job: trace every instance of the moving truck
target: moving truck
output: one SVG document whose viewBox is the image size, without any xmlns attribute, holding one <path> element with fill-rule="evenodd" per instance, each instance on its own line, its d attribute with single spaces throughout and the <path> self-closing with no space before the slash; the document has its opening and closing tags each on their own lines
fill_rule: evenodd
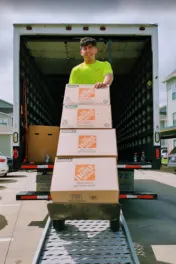
<svg viewBox="0 0 176 264">
<path fill-rule="evenodd" d="M 99 51 L 97 57 L 98 60 L 106 60 L 110 62 L 112 66 L 114 74 L 114 81 L 110 88 L 111 96 L 112 120 L 113 126 L 116 130 L 118 153 L 118 164 L 119 168 L 133 168 L 160 169 L 160 153 L 159 112 L 158 60 L 158 30 L 157 25 L 110 24 L 90 24 L 88 25 L 76 24 L 67 25 L 63 24 L 14 24 L 14 49 L 13 53 L 14 89 L 14 109 L 13 132 L 13 166 L 15 170 L 40 169 L 44 168 L 49 169 L 53 169 L 53 162 L 47 163 L 36 159 L 28 160 L 29 143 L 29 131 L 31 125 L 54 127 L 59 127 L 61 119 L 63 99 L 65 86 L 68 82 L 71 69 L 76 65 L 82 62 L 79 49 L 79 42 L 81 37 L 88 36 L 96 38 Z M 47 140 L 43 140 L 42 145 L 47 144 Z"/>
<path fill-rule="evenodd" d="M 82 62 L 79 49 L 80 37 L 89 36 L 96 38 L 99 51 L 97 55 L 97 60 L 110 61 L 114 74 L 114 81 L 110 88 L 110 101 L 112 113 L 112 127 L 116 129 L 116 138 L 118 153 L 118 174 L 121 181 L 119 198 L 154 199 L 156 194 L 134 194 L 134 169 L 148 169 L 159 170 L 161 161 L 160 154 L 159 110 L 158 61 L 158 25 L 149 24 L 15 24 L 14 29 L 14 64 L 13 68 L 14 74 L 14 109 L 13 132 L 13 170 L 36 170 L 41 173 L 51 173 L 54 165 L 54 155 L 48 155 L 48 150 L 56 153 L 62 112 L 65 89 L 72 68 Z M 72 260 L 77 259 L 87 258 L 87 263 L 97 263 L 101 259 L 106 263 L 139 263 L 131 239 L 125 220 L 121 211 L 120 221 L 123 228 L 117 231 L 118 235 L 113 235 L 107 230 L 108 224 L 105 220 L 99 221 L 66 221 L 70 228 L 57 236 L 49 218 L 34 259 L 33 263 L 50 263 L 54 258 L 59 264 L 63 259 L 70 264 Z M 51 199 L 49 191 L 37 192 L 28 191 L 17 193 L 16 200 L 26 200 Z M 92 238 L 95 247 L 86 250 L 86 246 L 90 243 Z M 79 239 L 73 245 L 72 241 L 76 239 L 75 235 Z M 123 190 L 128 193 L 124 195 Z M 123 251 L 124 245 L 126 252 Z"/>
</svg>

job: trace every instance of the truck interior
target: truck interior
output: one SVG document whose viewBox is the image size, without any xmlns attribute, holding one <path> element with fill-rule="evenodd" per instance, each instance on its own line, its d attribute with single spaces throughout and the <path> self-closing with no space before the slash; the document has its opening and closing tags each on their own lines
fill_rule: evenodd
<svg viewBox="0 0 176 264">
<path fill-rule="evenodd" d="M 96 38 L 98 50 L 97 60 L 106 60 L 111 63 L 114 73 L 114 80 L 111 89 L 111 99 L 113 128 L 116 128 L 117 138 L 117 144 L 119 156 L 119 160 L 123 162 L 133 162 L 135 151 L 140 156 L 141 152 L 145 151 L 145 158 L 147 162 L 152 162 L 153 158 L 153 154 L 151 150 L 153 146 L 153 107 L 152 66 L 152 60 L 151 37 L 147 36 L 91 36 Z M 30 125 L 41 125 L 60 126 L 63 99 L 65 86 L 68 82 L 70 73 L 72 68 L 82 62 L 82 58 L 79 51 L 79 43 L 81 36 L 48 36 L 37 35 L 33 36 L 21 36 L 20 41 L 20 101 L 21 109 L 27 108 L 27 114 L 25 118 L 22 110 L 20 120 L 21 144 L 22 146 L 22 137 L 25 132 L 25 124 Z M 25 144 L 23 144 L 23 152 L 22 159 L 24 159 L 25 151 Z"/>
</svg>

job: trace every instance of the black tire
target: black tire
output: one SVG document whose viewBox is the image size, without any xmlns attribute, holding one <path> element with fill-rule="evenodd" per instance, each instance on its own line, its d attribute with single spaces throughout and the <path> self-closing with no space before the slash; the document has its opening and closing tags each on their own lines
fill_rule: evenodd
<svg viewBox="0 0 176 264">
<path fill-rule="evenodd" d="M 7 173 L 1 176 L 0 177 L 7 177 Z"/>
<path fill-rule="evenodd" d="M 119 231 L 120 227 L 120 220 L 118 219 L 114 219 L 116 220 L 111 220 L 110 223 L 110 227 L 111 231 L 115 232 Z"/>
<path fill-rule="evenodd" d="M 57 231 L 62 231 L 65 227 L 65 220 L 53 220 L 53 228 Z"/>
</svg>

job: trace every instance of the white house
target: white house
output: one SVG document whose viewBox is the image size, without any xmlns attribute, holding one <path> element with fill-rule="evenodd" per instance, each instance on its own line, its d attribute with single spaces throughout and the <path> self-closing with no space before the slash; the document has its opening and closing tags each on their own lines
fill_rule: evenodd
<svg viewBox="0 0 176 264">
<path fill-rule="evenodd" d="M 165 105 L 161 107 L 160 108 L 160 128 L 161 130 L 167 127 L 167 106 Z M 161 148 L 164 149 L 162 148 L 167 148 L 168 146 L 168 144 L 167 139 L 161 139 Z"/>
<path fill-rule="evenodd" d="M 1 99 L 0 100 L 0 153 L 1 151 L 4 155 L 12 157 L 13 153 L 12 139 L 13 135 L 13 105 Z"/>
<path fill-rule="evenodd" d="M 166 83 L 167 101 L 167 127 L 174 126 L 176 127 L 176 70 L 175 70 L 168 76 L 167 76 L 163 82 L 164 83 Z M 168 142 L 168 151 L 170 152 L 176 145 L 176 138 L 172 139 L 169 139 Z"/>
</svg>

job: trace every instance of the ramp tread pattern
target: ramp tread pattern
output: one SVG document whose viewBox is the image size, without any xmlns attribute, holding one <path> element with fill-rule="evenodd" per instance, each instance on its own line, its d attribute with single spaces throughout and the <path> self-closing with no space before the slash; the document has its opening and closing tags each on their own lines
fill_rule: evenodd
<svg viewBox="0 0 176 264">
<path fill-rule="evenodd" d="M 66 228 L 60 232 L 56 232 L 52 226 L 50 228 L 46 238 L 40 258 L 39 263 L 42 264 L 96 264 L 130 264 L 134 263 L 131 256 L 131 252 L 125 235 L 122 228 L 117 232 L 111 232 L 109 225 L 109 221 L 86 220 L 73 220 L 71 221 L 69 220 L 65 222 Z"/>
</svg>

